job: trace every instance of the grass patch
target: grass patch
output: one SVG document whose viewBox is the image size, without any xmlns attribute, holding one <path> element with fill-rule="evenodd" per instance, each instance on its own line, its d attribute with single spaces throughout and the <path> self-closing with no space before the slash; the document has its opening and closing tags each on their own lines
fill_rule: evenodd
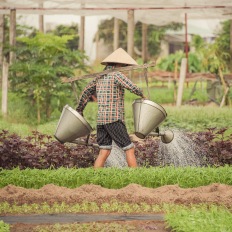
<svg viewBox="0 0 232 232">
<path fill-rule="evenodd" d="M 218 183 L 232 185 L 232 167 L 228 165 L 216 168 L 212 167 L 174 167 L 174 166 L 143 168 L 143 167 L 134 169 L 128 168 L 121 169 L 117 168 L 107 168 L 96 170 L 92 168 L 82 168 L 78 169 L 64 168 L 44 170 L 30 169 L 21 170 L 17 168 L 12 170 L 1 170 L 0 175 L 0 188 L 4 187 L 10 184 L 27 188 L 32 188 L 37 189 L 42 187 L 47 184 L 53 183 L 54 185 L 67 187 L 70 188 L 75 188 L 85 184 L 91 184 L 100 185 L 103 187 L 111 189 L 118 189 L 133 183 L 146 187 L 155 188 L 166 185 L 178 184 L 181 188 L 190 188 L 208 185 L 214 183 Z"/>
<path fill-rule="evenodd" d="M 0 221 L 0 231 L 3 232 L 9 232 L 10 230 L 10 225 L 5 223 L 2 221 Z"/>
<path fill-rule="evenodd" d="M 45 202 L 42 204 L 29 204 L 17 205 L 17 203 L 11 204 L 4 202 L 0 202 L 0 214 L 47 214 L 70 213 L 145 213 L 143 212 L 152 213 L 158 213 L 173 209 L 174 205 L 169 204 L 157 205 L 156 204 L 152 205 L 147 204 L 142 202 L 138 204 L 133 203 L 123 203 L 115 200 L 108 203 L 103 203 L 99 205 L 94 202 L 85 202 L 69 205 L 64 202 L 60 203 L 62 204 L 56 203 L 50 205 Z"/>
<path fill-rule="evenodd" d="M 168 116 L 161 125 L 161 127 L 179 128 L 191 131 L 201 131 L 211 127 L 218 127 L 216 128 L 228 127 L 228 125 L 232 125 L 232 111 L 230 107 L 224 107 L 222 108 L 210 106 L 194 106 L 184 105 L 178 108 L 174 106 L 170 106 L 170 102 L 173 102 L 172 98 L 173 94 L 172 89 L 157 87 L 156 82 L 154 82 L 150 90 L 151 96 L 151 100 L 163 106 L 167 112 Z M 22 136 L 29 136 L 33 130 L 37 130 L 42 133 L 53 135 L 55 131 L 61 112 L 57 109 L 49 121 L 38 125 L 36 121 L 36 117 L 32 115 L 32 111 L 30 106 L 17 97 L 17 95 L 13 93 L 9 93 L 9 106 L 7 119 L 0 117 L 0 130 L 4 129 Z M 134 124 L 132 106 L 133 101 L 139 97 L 126 90 L 125 99 L 125 121 L 129 133 L 134 133 Z M 96 131 L 97 109 L 97 103 L 89 102 L 84 112 L 84 117 Z M 144 92 L 146 95 L 146 89 L 143 82 L 139 85 L 144 88 Z M 227 135 L 232 133 L 232 127 L 227 131 Z M 187 88 L 184 95 L 188 95 L 188 91 L 192 88 Z M 76 103 L 68 104 L 75 109 Z"/>
<path fill-rule="evenodd" d="M 138 204 L 121 203 L 113 200 L 111 203 L 105 203 L 98 205 L 94 202 L 84 202 L 80 204 L 68 205 L 64 203 L 59 204 L 55 203 L 49 206 L 46 202 L 40 205 L 34 204 L 29 205 L 25 204 L 20 206 L 15 204 L 11 205 L 8 203 L 0 203 L 0 214 L 43 214 L 74 213 L 128 213 L 126 214 L 135 213 L 165 213 L 165 218 L 166 228 L 170 228 L 174 231 L 179 232 L 189 232 L 208 231 L 212 232 L 225 231 L 232 231 L 232 216 L 231 212 L 232 208 L 226 208 L 225 206 L 205 204 L 194 204 L 189 206 L 173 204 L 151 205 L 142 202 Z M 66 225 L 59 224 L 44 226 L 45 225 L 36 227 L 34 231 L 136 231 L 136 228 L 129 224 L 125 224 L 123 225 L 115 222 L 109 223 L 97 223 L 82 223 L 64 224 Z M 8 225 L 0 221 L 0 229 L 4 232 L 10 231 Z"/>
<path fill-rule="evenodd" d="M 116 200 L 113 200 L 109 203 L 104 203 L 98 204 L 94 202 L 90 202 L 86 201 L 70 205 L 65 203 L 66 202 L 49 204 L 45 202 L 41 204 L 35 204 L 37 203 L 30 204 L 26 204 L 18 205 L 16 201 L 14 204 L 10 204 L 7 202 L 0 202 L 0 214 L 25 214 L 23 215 L 32 214 L 48 214 L 71 213 L 128 213 L 126 214 L 135 213 L 163 213 L 172 215 L 177 212 L 184 210 L 193 210 L 210 211 L 214 212 L 218 209 L 228 212 L 232 212 L 232 207 L 228 208 L 224 206 L 209 204 L 194 204 L 186 206 L 187 205 L 169 204 L 165 203 L 159 204 L 148 204 L 143 202 L 137 203 L 130 203 L 120 202 Z"/>
<path fill-rule="evenodd" d="M 201 231 L 218 232 L 223 232 L 223 231 L 227 232 L 232 231 L 232 215 L 230 211 L 224 207 L 212 205 L 208 207 L 204 206 L 195 206 L 190 208 L 184 207 L 174 211 L 170 212 L 165 215 L 165 219 L 168 225 L 173 231 L 182 232 L 197 232 Z"/>
<path fill-rule="evenodd" d="M 162 128 L 167 128 L 165 127 L 174 128 L 195 132 L 200 131 L 204 131 L 208 128 L 228 128 L 225 134 L 228 135 L 232 134 L 232 109 L 225 107 L 224 108 L 196 106 L 183 106 L 178 108 L 171 106 L 164 106 L 165 109 L 168 115 L 167 117 L 160 126 Z M 0 117 L 0 130 L 7 130 L 12 133 L 16 133 L 21 136 L 29 136 L 33 130 L 37 130 L 43 134 L 54 135 L 59 119 L 55 120 L 42 124 L 38 125 L 34 125 L 19 123 L 13 123 Z M 89 103 L 84 111 L 84 115 L 86 119 L 90 124 L 94 130 L 94 134 L 96 131 L 97 107 L 97 103 Z M 132 106 L 133 100 L 130 102 L 125 102 L 125 122 L 129 133 L 134 133 L 134 121 L 133 117 Z"/>
</svg>

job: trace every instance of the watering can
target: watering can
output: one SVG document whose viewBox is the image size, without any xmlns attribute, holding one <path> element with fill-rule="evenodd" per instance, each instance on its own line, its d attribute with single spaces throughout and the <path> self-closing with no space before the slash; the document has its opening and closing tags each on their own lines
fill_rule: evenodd
<svg viewBox="0 0 232 232">
<path fill-rule="evenodd" d="M 133 104 L 134 124 L 135 128 L 135 135 L 143 140 L 147 135 L 154 136 L 161 136 L 161 141 L 164 143 L 169 143 L 173 140 L 174 136 L 173 132 L 169 130 L 163 132 L 159 132 L 158 127 L 162 122 L 166 118 L 167 114 L 163 107 L 149 100 L 139 99 L 136 99 Z M 93 143 L 89 143 L 89 138 L 90 134 L 93 130 L 89 123 L 85 120 L 83 116 L 79 114 L 76 110 L 72 109 L 70 106 L 66 105 L 63 109 L 54 136 L 60 143 L 66 143 L 66 142 L 97 147 L 99 146 Z M 87 135 L 86 141 L 80 138 L 86 137 Z"/>
<path fill-rule="evenodd" d="M 147 136 L 160 136 L 163 143 L 169 143 L 173 140 L 174 136 L 174 134 L 171 130 L 167 130 L 162 132 L 159 131 L 159 125 L 164 121 L 167 116 L 167 114 L 164 108 L 160 105 L 147 99 L 137 99 L 132 104 L 133 108 L 134 124 L 135 131 L 135 135 L 139 138 L 143 139 Z"/>
<path fill-rule="evenodd" d="M 54 136 L 60 143 L 66 143 L 66 142 L 79 144 L 83 145 L 87 145 L 98 146 L 97 144 L 90 144 L 89 145 L 88 140 L 86 142 L 78 138 L 81 138 L 87 136 L 87 140 L 88 139 L 90 134 L 93 130 L 89 123 L 84 119 L 84 117 L 75 110 L 68 105 L 65 105 L 61 114 Z"/>
</svg>

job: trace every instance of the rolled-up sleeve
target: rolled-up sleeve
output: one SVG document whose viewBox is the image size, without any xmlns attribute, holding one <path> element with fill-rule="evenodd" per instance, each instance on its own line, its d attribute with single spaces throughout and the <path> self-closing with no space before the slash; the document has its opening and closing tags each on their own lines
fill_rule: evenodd
<svg viewBox="0 0 232 232">
<path fill-rule="evenodd" d="M 116 83 L 120 85 L 131 92 L 139 96 L 143 97 L 143 93 L 142 90 L 129 79 L 123 74 L 119 72 L 118 72 L 114 74 Z"/>
</svg>

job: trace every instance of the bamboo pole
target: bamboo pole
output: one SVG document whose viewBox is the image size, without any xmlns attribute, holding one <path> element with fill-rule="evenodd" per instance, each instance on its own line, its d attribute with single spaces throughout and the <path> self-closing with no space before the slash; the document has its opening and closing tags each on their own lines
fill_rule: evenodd
<svg viewBox="0 0 232 232">
<path fill-rule="evenodd" d="M 116 50 L 119 46 L 119 19 L 115 18 L 114 19 L 114 50 Z"/>
<path fill-rule="evenodd" d="M 232 58 L 232 19 L 230 19 L 230 55 Z M 229 67 L 230 72 L 232 72 L 232 60 Z"/>
<path fill-rule="evenodd" d="M 44 15 L 39 15 L 39 31 L 42 33 L 44 33 Z M 42 8 L 43 8 L 43 3 L 41 3 L 43 2 L 39 3 L 39 7 Z"/>
<path fill-rule="evenodd" d="M 178 64 L 177 60 L 175 60 L 175 64 L 174 77 L 174 82 L 173 80 L 174 86 L 174 100 L 176 103 L 177 97 L 177 87 L 176 83 L 178 78 Z"/>
<path fill-rule="evenodd" d="M 4 15 L 0 15 L 0 66 L 4 65 L 3 64 L 3 52 L 4 36 Z"/>
<path fill-rule="evenodd" d="M 5 118 L 7 115 L 7 110 L 8 104 L 7 106 L 8 98 L 8 75 L 9 65 L 6 60 L 5 57 L 3 61 L 2 76 L 2 113 Z"/>
<path fill-rule="evenodd" d="M 10 46 L 15 46 L 16 42 L 16 11 L 15 9 L 11 9 L 10 14 L 10 33 L 9 38 Z M 15 58 L 15 54 L 12 50 L 10 53 L 10 56 L 9 63 L 12 64 Z"/>
<path fill-rule="evenodd" d="M 188 58 L 183 58 L 181 64 L 180 76 L 179 81 L 178 90 L 177 99 L 176 106 L 179 107 L 180 107 L 182 103 L 182 99 L 184 86 L 186 75 L 187 59 Z"/>
<path fill-rule="evenodd" d="M 142 59 L 145 64 L 147 61 L 147 30 L 148 26 L 149 25 L 142 23 Z"/>
<path fill-rule="evenodd" d="M 134 10 L 128 10 L 128 29 L 127 46 L 127 51 L 130 56 L 133 57 L 134 49 Z"/>
<path fill-rule="evenodd" d="M 117 68 L 111 70 L 107 70 L 100 72 L 92 74 L 88 74 L 83 76 L 70 78 L 64 77 L 61 78 L 62 82 L 65 83 L 70 83 L 78 80 L 92 78 L 108 74 L 112 72 L 123 71 L 130 71 L 138 69 L 147 69 L 149 67 L 154 67 L 155 65 L 155 63 L 150 63 L 152 64 L 148 64 L 133 66 L 129 66 Z"/>
<path fill-rule="evenodd" d="M 222 100 L 220 104 L 220 108 L 224 106 L 226 99 L 226 97 L 229 91 L 230 87 L 227 86 L 227 87 L 224 93 Z"/>
<path fill-rule="evenodd" d="M 85 17 L 83 16 L 81 16 L 80 23 L 80 32 L 79 45 L 79 49 L 80 51 L 84 51 L 84 41 L 85 27 Z"/>
</svg>

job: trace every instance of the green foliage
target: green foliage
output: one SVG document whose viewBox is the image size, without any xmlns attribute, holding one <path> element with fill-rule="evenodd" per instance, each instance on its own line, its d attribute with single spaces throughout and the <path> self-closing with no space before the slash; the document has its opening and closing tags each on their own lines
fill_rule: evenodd
<svg viewBox="0 0 232 232">
<path fill-rule="evenodd" d="M 10 22 L 9 15 L 4 15 L 4 36 L 3 53 L 6 58 L 9 58 L 9 53 L 11 49 L 15 49 L 14 48 L 10 48 L 9 39 L 9 32 Z M 18 24 L 16 24 L 16 37 L 20 37 L 27 36 L 31 37 L 31 36 L 35 35 L 36 31 L 36 28 L 30 26 Z M 21 18 L 19 17 L 18 16 L 16 22 Z"/>
<path fill-rule="evenodd" d="M 183 51 L 179 51 L 177 52 L 159 60 L 156 67 L 161 70 L 173 72 L 175 71 L 175 63 L 177 63 L 177 70 L 179 73 L 181 65 L 181 60 L 186 57 L 186 55 Z M 195 53 L 190 52 L 188 55 L 188 72 L 193 73 L 200 72 L 202 69 L 201 61 Z"/>
<path fill-rule="evenodd" d="M 203 48 L 205 44 L 205 42 L 203 38 L 199 35 L 194 35 L 191 42 L 191 46 L 193 46 L 197 52 L 198 51 L 202 49 L 200 48 Z"/>
<path fill-rule="evenodd" d="M 167 112 L 168 116 L 161 125 L 161 127 L 172 127 L 193 131 L 203 131 L 207 128 L 213 127 L 222 128 L 232 124 L 232 113 L 231 108 L 227 107 L 219 108 L 215 106 L 196 106 L 184 105 L 179 108 L 165 103 L 173 102 L 173 89 L 155 87 L 151 87 L 150 91 L 151 93 L 151 100 L 156 102 L 164 107 Z M 71 107 L 75 108 L 77 104 L 73 104 L 72 98 L 68 99 L 58 108 L 53 111 L 51 118 L 48 122 L 37 125 L 33 118 L 30 106 L 20 99 L 14 94 L 10 93 L 9 98 L 9 113 L 7 119 L 0 118 L 0 130 L 6 129 L 13 133 L 14 132 L 22 136 L 28 136 L 32 130 L 37 130 L 42 133 L 52 135 L 54 134 L 56 127 L 64 105 L 68 103 Z M 134 127 L 132 105 L 133 102 L 137 97 L 126 90 L 125 113 L 125 120 L 129 134 L 134 132 Z M 97 109 L 97 103 L 90 101 L 84 111 L 84 115 L 86 119 L 94 129 L 96 129 Z M 200 89 L 198 89 L 192 97 L 197 99 L 203 102 L 207 100 L 207 94 Z M 189 96 L 191 88 L 185 90 L 184 97 L 184 101 L 189 100 Z M 228 133 L 232 133 L 232 128 L 228 128 Z M 144 90 L 145 95 L 147 94 L 145 88 Z"/>
<path fill-rule="evenodd" d="M 105 43 L 113 48 L 113 34 L 114 22 L 114 18 L 112 18 L 110 19 L 102 20 L 98 27 L 98 31 L 96 35 L 95 36 L 94 41 L 96 41 L 97 35 L 99 39 L 103 39 Z M 119 26 L 120 30 L 119 37 L 119 47 L 121 47 L 126 50 L 127 46 L 127 24 L 123 21 L 119 20 Z"/>
<path fill-rule="evenodd" d="M 5 223 L 2 221 L 0 221 L 0 231 L 3 232 L 10 232 L 10 225 Z"/>
<path fill-rule="evenodd" d="M 147 47 L 148 52 L 151 57 L 157 56 L 160 52 L 160 47 L 161 41 L 164 37 L 166 31 L 170 29 L 177 30 L 181 29 L 182 28 L 182 24 L 176 23 L 171 23 L 171 24 L 163 26 L 148 25 L 147 33 L 148 43 L 148 49 Z M 113 47 L 113 34 L 114 22 L 114 18 L 106 20 L 105 20 L 101 22 L 98 28 L 98 32 L 99 39 L 103 39 L 105 43 L 111 47 Z M 121 47 L 126 50 L 127 50 L 127 24 L 119 19 L 119 26 L 120 30 L 119 37 L 119 47 Z M 140 51 L 142 50 L 142 23 L 138 22 L 135 26 L 134 39 L 136 48 Z M 96 35 L 94 40 L 96 40 Z"/>
<path fill-rule="evenodd" d="M 180 167 L 168 166 L 164 167 L 138 168 L 134 169 L 128 168 L 105 168 L 96 170 L 92 168 L 81 168 L 77 169 L 71 168 L 65 168 L 41 170 L 37 169 L 29 169 L 21 170 L 17 168 L 12 170 L 1 170 L 0 175 L 0 188 L 4 187 L 10 184 L 27 188 L 33 188 L 37 189 L 43 187 L 44 185 L 52 183 L 56 185 L 71 188 L 75 188 L 85 184 L 91 184 L 100 185 L 103 187 L 111 189 L 118 189 L 126 186 L 129 184 L 133 183 L 141 185 L 145 187 L 156 188 L 161 186 L 177 184 L 183 188 L 190 188 L 208 185 L 214 183 L 218 183 L 232 185 L 232 167 L 227 165 L 226 166 L 214 168 L 215 167 L 206 167 L 202 168 L 198 167 Z"/>
<path fill-rule="evenodd" d="M 174 204 L 168 204 L 152 205 L 144 203 L 123 203 L 115 200 L 107 203 L 98 204 L 94 202 L 83 202 L 79 204 L 75 204 L 69 205 L 63 202 L 61 203 L 48 204 L 45 202 L 41 204 L 29 204 L 17 205 L 17 201 L 15 204 L 10 204 L 6 202 L 0 203 L 0 214 L 46 214 L 69 213 L 97 213 L 101 212 L 108 213 L 124 213 L 128 214 L 133 213 L 165 213 L 165 220 L 167 229 L 170 228 L 174 231 L 189 231 L 193 232 L 204 231 L 216 232 L 221 231 L 232 231 L 231 219 L 232 220 L 231 208 L 227 208 L 219 205 L 195 204 L 187 206 Z M 58 224 L 47 226 L 38 226 L 34 231 L 104 231 L 139 231 L 131 226 L 118 224 L 116 223 L 96 223 L 68 224 L 64 225 Z M 6 232 L 10 231 L 10 226 L 0 221 L 0 227 L 1 231 Z"/>
<path fill-rule="evenodd" d="M 78 28 L 79 30 L 78 24 L 74 24 L 74 23 L 71 25 L 59 25 L 53 30 L 47 32 L 61 37 L 67 35 L 71 35 L 74 37 L 68 41 L 67 44 L 68 48 L 71 50 L 77 50 L 78 48 L 79 43 L 79 39 Z"/>
<path fill-rule="evenodd" d="M 231 65 L 230 64 L 231 60 L 230 47 L 230 21 L 226 21 L 222 23 L 222 28 L 218 36 L 214 42 L 215 43 L 208 43 L 203 40 L 198 34 L 193 37 L 192 46 L 194 46 L 196 55 L 201 62 L 202 64 L 201 71 L 204 72 L 209 72 L 213 73 L 220 74 L 220 72 L 225 72 L 229 70 Z"/>
<path fill-rule="evenodd" d="M 20 44 L 16 49 L 17 59 L 10 68 L 10 78 L 13 91 L 17 92 L 19 96 L 25 99 L 30 106 L 32 111 L 37 112 L 37 118 L 39 123 L 42 117 L 42 119 L 50 118 L 52 113 L 56 108 L 61 109 L 65 103 L 66 99 L 71 96 L 72 93 L 70 85 L 61 84 L 60 77 L 64 76 L 69 77 L 73 77 L 75 69 L 84 70 L 87 68 L 83 61 L 87 58 L 82 52 L 69 50 L 66 46 L 67 42 L 73 38 L 72 36 L 64 36 L 60 37 L 49 34 L 44 34 L 38 33 L 35 37 L 31 38 L 25 37 L 17 39 Z"/>
<path fill-rule="evenodd" d="M 221 29 L 216 40 L 217 45 L 218 49 L 218 50 L 222 55 L 223 58 L 227 64 L 228 69 L 231 71 L 232 71 L 231 65 L 232 59 L 232 54 L 229 54 L 230 48 L 230 32 L 231 28 L 230 23 L 231 25 L 231 20 L 228 20 L 221 23 L 222 28 Z"/>
<path fill-rule="evenodd" d="M 191 131 L 203 131 L 207 128 L 214 128 L 212 127 L 221 128 L 229 126 L 227 125 L 232 125 L 232 112 L 230 108 L 207 107 L 201 106 L 194 106 L 196 107 L 188 106 L 183 106 L 179 109 L 174 107 L 167 106 L 165 108 L 167 112 L 168 116 L 162 125 L 162 126 L 166 126 L 185 129 Z M 228 134 L 232 133 L 232 128 L 230 127 L 228 131 Z"/>
<path fill-rule="evenodd" d="M 60 203 L 49 204 L 45 202 L 42 204 L 35 204 L 37 203 L 29 204 L 17 205 L 17 201 L 14 205 L 4 202 L 0 203 L 0 214 L 8 214 L 6 213 L 16 214 L 20 213 L 21 214 L 43 214 L 66 213 L 82 213 L 91 212 L 95 213 L 100 212 L 110 213 L 114 212 L 127 213 L 134 213 L 132 212 L 141 213 L 148 212 L 157 213 L 162 211 L 165 209 L 174 207 L 172 205 L 168 206 L 166 204 L 162 205 L 151 205 L 144 203 L 138 204 L 128 203 L 124 203 L 114 200 L 107 203 L 98 204 L 95 202 L 91 202 L 85 201 L 78 204 L 78 203 L 70 205 L 64 202 Z"/>
<path fill-rule="evenodd" d="M 152 57 L 156 57 L 160 54 L 161 48 L 161 42 L 164 38 L 165 34 L 166 31 L 171 29 L 172 30 L 177 31 L 181 29 L 183 25 L 179 23 L 170 23 L 170 24 L 162 26 L 150 25 L 148 25 L 147 32 L 147 43 L 148 48 L 147 48 L 149 56 Z M 141 52 L 142 48 L 142 23 L 140 22 L 138 22 L 135 27 L 135 31 L 134 35 L 135 39 L 135 45 Z"/>
<path fill-rule="evenodd" d="M 189 72 L 209 72 L 213 73 L 220 74 L 220 72 L 226 72 L 229 70 L 231 71 L 231 65 L 230 42 L 230 20 L 221 23 L 222 25 L 221 31 L 218 33 L 217 37 L 213 43 L 209 43 L 205 42 L 203 38 L 198 35 L 194 35 L 191 44 L 195 48 L 195 52 L 189 52 L 188 63 Z M 177 60 L 179 68 L 181 60 L 184 56 L 184 54 L 181 55 L 181 51 L 176 54 L 171 54 L 166 58 L 162 59 L 158 66 L 162 70 L 170 71 L 174 72 L 175 62 Z"/>
<path fill-rule="evenodd" d="M 209 231 L 212 232 L 232 231 L 232 213 L 227 209 L 221 206 L 212 205 L 208 207 L 204 206 L 197 206 L 189 208 L 185 207 L 181 208 L 178 210 L 169 213 L 165 215 L 165 219 L 168 225 L 167 227 L 172 228 L 173 231 L 180 232 L 184 231 L 189 232 Z"/>
</svg>

